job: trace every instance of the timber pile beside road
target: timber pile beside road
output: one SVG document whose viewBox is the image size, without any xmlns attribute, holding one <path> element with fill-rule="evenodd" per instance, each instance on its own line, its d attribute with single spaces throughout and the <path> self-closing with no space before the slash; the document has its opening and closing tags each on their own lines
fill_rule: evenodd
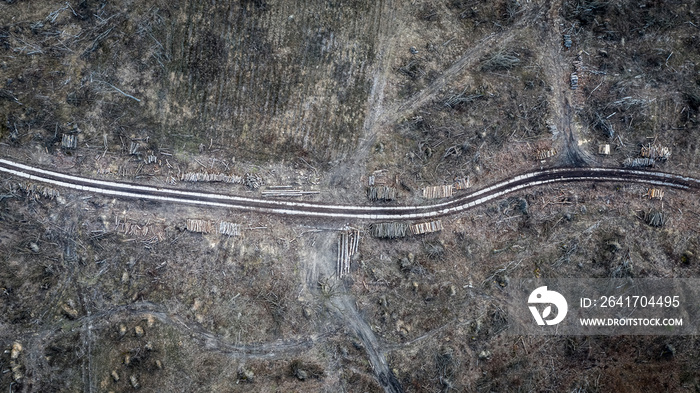
<svg viewBox="0 0 700 393">
<path fill-rule="evenodd" d="M 361 220 L 412 220 L 433 218 L 458 213 L 514 192 L 537 186 L 554 183 L 581 182 L 601 182 L 638 183 L 684 189 L 694 191 L 700 190 L 700 180 L 680 175 L 661 172 L 619 168 L 551 168 L 527 173 L 503 180 L 485 188 L 440 203 L 412 206 L 362 206 L 338 205 L 316 202 L 303 202 L 284 200 L 259 199 L 221 194 L 203 193 L 163 187 L 148 186 L 129 183 L 98 180 L 69 175 L 17 163 L 4 159 L 0 159 L 0 172 L 23 179 L 86 192 L 90 192 L 117 197 L 141 199 L 235 209 L 266 214 L 274 214 L 308 218 L 354 219 Z"/>
</svg>

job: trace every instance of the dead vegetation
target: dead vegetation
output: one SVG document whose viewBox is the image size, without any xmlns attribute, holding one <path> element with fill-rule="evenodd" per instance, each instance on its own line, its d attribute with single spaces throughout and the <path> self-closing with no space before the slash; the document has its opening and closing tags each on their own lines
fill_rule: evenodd
<svg viewBox="0 0 700 393">
<path fill-rule="evenodd" d="M 521 60 L 516 52 L 502 50 L 494 53 L 482 60 L 481 69 L 483 71 L 491 72 L 509 70 L 514 68 L 520 64 Z"/>
<path fill-rule="evenodd" d="M 578 115 L 581 121 L 590 131 L 584 134 L 600 143 L 610 143 L 616 146 L 612 156 L 630 157 L 637 154 L 634 150 L 650 144 L 659 144 L 674 152 L 674 158 L 662 165 L 667 169 L 697 160 L 693 141 L 686 139 L 696 127 L 694 98 L 695 86 L 694 65 L 700 60 L 691 48 L 696 34 L 693 6 L 678 1 L 662 5 L 652 3 L 637 6 L 625 1 L 567 1 L 564 6 L 565 16 L 571 25 L 571 38 L 586 52 L 581 54 L 582 64 L 579 73 L 586 76 L 582 87 L 585 104 L 579 108 Z"/>
<path fill-rule="evenodd" d="M 69 121 L 79 124 L 88 146 L 102 143 L 103 134 L 107 134 L 107 147 L 113 149 L 121 137 L 129 137 L 137 130 L 150 137 L 157 149 L 190 152 L 205 144 L 239 157 L 260 161 L 301 155 L 312 161 L 324 162 L 346 152 L 338 147 L 355 143 L 369 91 L 365 68 L 372 65 L 364 60 L 375 57 L 371 43 L 376 35 L 379 7 L 367 6 L 355 17 L 361 23 L 344 25 L 342 9 L 330 8 L 313 17 L 305 12 L 304 4 L 294 4 L 297 14 L 272 17 L 269 8 L 238 4 L 230 11 L 204 8 L 200 1 L 191 1 L 192 9 L 148 1 L 126 11 L 114 5 L 81 4 L 51 9 L 48 3 L 4 5 L 7 15 L 15 18 L 3 37 L 9 80 L 1 99 L 5 117 L 26 143 L 30 139 L 41 139 L 50 150 L 56 145 L 54 130 Z M 365 37 L 354 50 L 359 60 L 342 50 L 350 42 L 356 42 L 353 37 Z M 214 18 L 204 25 L 191 15 L 205 11 Z M 286 122 L 287 115 L 301 110 L 305 113 L 292 124 Z M 260 123 L 253 107 L 262 108 L 266 122 Z M 30 86 L 38 90 L 34 96 L 25 93 Z M 248 88 L 245 97 L 234 92 Z M 24 67 L 35 60 L 37 67 Z M 294 94 L 302 90 L 304 98 Z M 327 99 L 334 105 L 322 105 Z M 57 96 L 60 100 L 44 98 Z"/>
<path fill-rule="evenodd" d="M 343 3 L 246 1 L 225 5 L 193 0 L 180 6 L 151 0 L 126 7 L 94 3 L 4 2 L 5 25 L 0 25 L 0 47 L 6 79 L 0 93 L 0 141 L 7 156 L 74 174 L 182 187 L 200 191 L 285 196 L 334 184 L 333 197 L 364 200 L 422 203 L 419 197 L 444 197 L 556 161 L 567 153 L 559 138 L 570 130 L 554 125 L 570 125 L 584 150 L 593 145 L 603 163 L 695 173 L 698 151 L 695 136 L 700 99 L 696 81 L 698 6 L 685 2 L 567 1 L 562 4 L 512 1 L 347 2 Z M 106 198 L 6 180 L 0 193 L 0 346 L 0 385 L 11 392 L 160 390 L 189 391 L 380 391 L 391 382 L 405 391 L 668 391 L 698 388 L 696 350 L 688 337 L 508 337 L 502 295 L 519 278 L 596 277 L 696 277 L 698 273 L 697 202 L 692 194 L 621 184 L 582 184 L 540 187 L 496 201 L 461 215 L 428 222 L 347 223 L 339 219 L 321 223 Z M 367 168 L 384 168 L 361 185 L 354 171 L 328 180 L 328 167 L 344 168 L 344 157 L 355 156 Z M 563 43 L 542 41 L 542 23 L 569 36 L 572 48 L 548 57 L 542 53 Z M 570 91 L 571 71 L 579 77 L 570 115 L 550 99 L 555 91 Z M 428 96 L 394 124 L 386 112 L 425 91 Z M 372 360 L 385 355 L 388 376 Z M 377 112 L 377 122 L 366 121 L 367 109 Z"/>
</svg>

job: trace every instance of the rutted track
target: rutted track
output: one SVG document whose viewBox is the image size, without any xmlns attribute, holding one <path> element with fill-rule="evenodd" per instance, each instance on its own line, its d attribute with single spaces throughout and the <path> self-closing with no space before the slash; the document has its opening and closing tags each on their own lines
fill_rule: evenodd
<svg viewBox="0 0 700 393">
<path fill-rule="evenodd" d="M 84 178 L 55 172 L 0 159 L 0 171 L 12 176 L 72 189 L 123 198 L 130 198 L 228 208 L 263 213 L 309 218 L 334 218 L 368 220 L 410 220 L 425 219 L 458 213 L 513 192 L 544 184 L 574 182 L 612 182 L 649 184 L 696 191 L 700 189 L 700 179 L 662 172 L 634 170 L 618 168 L 555 168 L 526 173 L 494 184 L 479 190 L 441 203 L 415 206 L 355 206 L 281 200 L 267 200 L 212 193 L 211 194 L 161 187 L 149 186 Z"/>
</svg>

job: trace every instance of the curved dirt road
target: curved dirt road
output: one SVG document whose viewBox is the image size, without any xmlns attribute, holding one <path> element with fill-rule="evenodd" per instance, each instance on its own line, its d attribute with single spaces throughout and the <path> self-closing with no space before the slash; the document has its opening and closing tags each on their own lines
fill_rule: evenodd
<svg viewBox="0 0 700 393">
<path fill-rule="evenodd" d="M 99 180 L 73 176 L 0 159 L 0 171 L 6 175 L 66 188 L 123 198 L 141 199 L 237 209 L 269 214 L 287 215 L 312 219 L 342 218 L 364 220 L 383 220 L 424 219 L 458 213 L 513 192 L 545 184 L 569 182 L 629 182 L 659 185 L 692 191 L 700 191 L 700 179 L 662 172 L 634 170 L 619 168 L 553 168 L 522 174 L 470 193 L 446 201 L 428 205 L 408 206 L 354 206 L 292 201 L 259 199 L 220 194 L 211 194 L 167 188 Z M 386 392 L 402 392 L 403 388 L 387 363 L 385 352 L 371 329 L 354 307 L 351 297 L 345 292 L 332 302 L 338 314 L 364 343 L 373 371 L 382 387 Z M 312 346 L 316 338 L 289 343 L 272 343 L 258 347 L 234 346 L 227 344 L 214 335 L 203 331 L 196 331 L 205 347 L 236 356 L 242 354 L 247 357 L 273 358 L 283 353 L 293 352 Z M 165 320 L 165 315 L 154 313 Z M 182 320 L 177 321 L 186 326 Z"/>
<path fill-rule="evenodd" d="M 458 213 L 519 190 L 550 183 L 583 182 L 589 181 L 605 182 L 641 183 L 690 190 L 700 190 L 700 179 L 670 173 L 616 168 L 552 168 L 522 174 L 470 193 L 446 201 L 428 205 L 406 206 L 381 206 L 337 205 L 314 202 L 302 202 L 283 200 L 268 200 L 221 194 L 211 194 L 160 187 L 140 185 L 130 183 L 99 180 L 73 176 L 16 163 L 5 159 L 0 159 L 0 171 L 8 175 L 61 187 L 117 197 L 140 199 L 228 208 L 268 214 L 284 215 L 305 218 L 333 218 L 367 220 L 409 220 L 426 219 Z"/>
</svg>

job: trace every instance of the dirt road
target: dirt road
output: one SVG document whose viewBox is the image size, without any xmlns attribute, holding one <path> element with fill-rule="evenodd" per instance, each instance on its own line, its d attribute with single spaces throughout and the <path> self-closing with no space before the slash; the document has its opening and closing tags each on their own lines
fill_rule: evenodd
<svg viewBox="0 0 700 393">
<path fill-rule="evenodd" d="M 221 194 L 211 194 L 180 190 L 175 188 L 158 187 L 77 177 L 0 159 L 0 171 L 10 176 L 48 184 L 52 186 L 128 199 L 142 199 L 173 203 L 182 203 L 210 207 L 229 208 L 266 214 L 274 214 L 313 219 L 324 218 L 328 219 L 383 220 L 419 220 L 455 214 L 472 208 L 514 192 L 537 186 L 554 183 L 581 182 L 607 182 L 651 184 L 695 191 L 700 190 L 700 179 L 662 172 L 619 168 L 558 168 L 544 169 L 523 174 L 497 182 L 488 187 L 441 202 L 428 205 L 404 206 L 366 205 L 341 205 L 283 200 L 272 200 Z"/>
</svg>

